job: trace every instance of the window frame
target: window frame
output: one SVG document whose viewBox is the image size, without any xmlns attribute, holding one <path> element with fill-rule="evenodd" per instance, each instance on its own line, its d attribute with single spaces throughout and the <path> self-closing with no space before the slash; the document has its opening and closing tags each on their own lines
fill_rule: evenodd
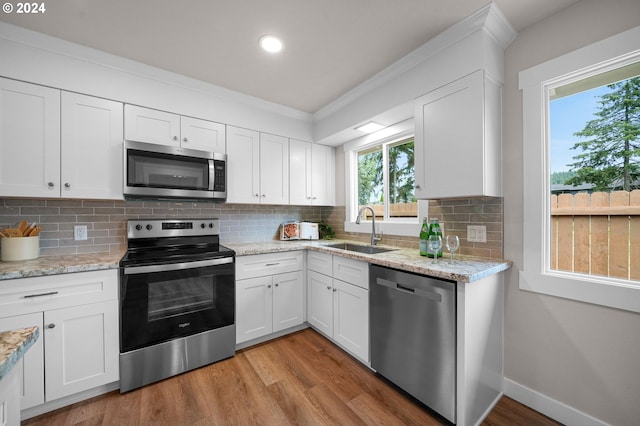
<svg viewBox="0 0 640 426">
<path fill-rule="evenodd" d="M 385 144 L 392 144 L 413 137 L 415 141 L 414 119 L 409 119 L 376 132 L 351 141 L 344 145 L 345 157 L 345 218 L 344 227 L 346 232 L 371 233 L 371 220 L 364 220 L 359 224 L 354 223 L 357 215 L 358 204 L 357 199 L 358 195 L 357 152 Z M 421 224 L 421 217 L 428 217 L 428 200 L 418 200 L 418 215 L 415 222 L 404 219 L 376 222 L 376 233 L 382 233 L 383 240 L 385 235 L 418 236 Z M 383 181 L 384 191 L 388 191 L 388 182 Z M 386 153 L 383 149 L 383 156 L 386 157 Z"/>
<path fill-rule="evenodd" d="M 519 289 L 640 313 L 640 282 L 554 270 L 550 268 L 550 246 L 549 139 L 549 89 L 554 87 L 640 61 L 640 26 L 525 70 L 519 73 L 519 87 L 522 92 L 523 120 L 523 222 L 523 267 L 519 274 Z"/>
</svg>

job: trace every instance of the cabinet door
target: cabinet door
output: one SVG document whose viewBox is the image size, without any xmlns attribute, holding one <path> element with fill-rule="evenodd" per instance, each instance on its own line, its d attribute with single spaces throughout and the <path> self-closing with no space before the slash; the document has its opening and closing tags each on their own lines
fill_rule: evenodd
<svg viewBox="0 0 640 426">
<path fill-rule="evenodd" d="M 304 283 L 302 270 L 290 273 L 274 275 L 273 278 L 274 291 L 273 296 L 273 331 L 275 332 L 289 328 L 303 323 L 303 307 L 304 303 L 303 294 L 303 287 Z"/>
<path fill-rule="evenodd" d="M 18 379 L 20 387 L 20 405 L 21 409 L 26 409 L 44 403 L 44 363 L 43 350 L 44 346 L 43 329 L 43 316 L 42 312 L 13 316 L 4 318 L 0 318 L 0 331 L 4 331 L 35 326 L 40 327 L 40 336 L 28 350 L 23 357 L 14 368 L 18 370 Z"/>
<path fill-rule="evenodd" d="M 289 158 L 290 172 L 289 186 L 290 192 L 290 204 L 295 205 L 308 205 L 312 204 L 312 180 L 311 171 L 312 143 L 306 142 L 291 139 L 289 143 L 289 150 L 290 154 Z"/>
<path fill-rule="evenodd" d="M 123 161 L 123 103 L 67 92 L 62 92 L 62 128 L 61 155 L 62 163 L 61 180 L 63 197 L 98 199 L 122 199 Z"/>
<path fill-rule="evenodd" d="M 266 204 L 289 204 L 289 142 L 287 138 L 268 134 L 260 134 L 260 202 Z"/>
<path fill-rule="evenodd" d="M 125 105 L 124 109 L 125 113 L 124 120 L 125 139 L 133 141 L 152 143 L 173 146 L 180 146 L 180 116 L 162 111 L 130 105 Z"/>
<path fill-rule="evenodd" d="M 60 90 L 0 78 L 0 196 L 43 197 L 60 197 Z"/>
<path fill-rule="evenodd" d="M 221 153 L 226 153 L 226 140 L 225 125 L 219 123 L 188 117 L 182 116 L 180 120 L 181 134 L 181 147 L 186 148 Z"/>
<path fill-rule="evenodd" d="M 417 99 L 415 103 L 416 130 L 415 135 L 415 163 L 416 197 L 422 199 L 445 198 L 485 195 L 484 175 L 485 149 L 483 71 L 478 71 L 437 89 Z"/>
<path fill-rule="evenodd" d="M 307 321 L 316 329 L 330 338 L 333 336 L 333 286 L 331 277 L 308 270 L 307 281 Z"/>
<path fill-rule="evenodd" d="M 255 131 L 228 126 L 227 129 L 227 156 L 228 184 L 227 203 L 252 203 L 256 204 L 260 202 L 260 146 L 259 133 Z"/>
<path fill-rule="evenodd" d="M 334 291 L 333 296 L 333 339 L 340 345 L 365 362 L 369 364 L 369 309 L 368 290 L 334 279 L 333 282 Z"/>
<path fill-rule="evenodd" d="M 261 277 L 241 280 L 236 280 L 236 344 L 269 334 L 273 331 L 273 299 L 272 276 Z"/>
<path fill-rule="evenodd" d="M 312 144 L 311 167 L 311 186 L 312 204 L 317 205 L 330 206 L 335 205 L 335 153 L 334 148 L 328 146 Z"/>
<path fill-rule="evenodd" d="M 45 370 L 46 397 L 49 401 L 119 380 L 119 353 L 118 300 L 103 302 L 48 311 L 44 312 L 44 339 L 46 343 Z"/>
</svg>

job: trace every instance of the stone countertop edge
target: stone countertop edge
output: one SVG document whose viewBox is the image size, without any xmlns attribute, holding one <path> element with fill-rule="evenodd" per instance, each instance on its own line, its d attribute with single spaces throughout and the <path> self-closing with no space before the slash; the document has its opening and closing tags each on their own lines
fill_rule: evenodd
<svg viewBox="0 0 640 426">
<path fill-rule="evenodd" d="M 54 256 L 43 256 L 36 259 L 22 261 L 0 262 L 0 280 L 34 277 L 60 274 L 100 270 L 111 269 L 118 269 L 119 263 L 125 252 L 123 251 L 119 253 L 100 253 Z"/>
<path fill-rule="evenodd" d="M 39 336 L 39 329 L 36 325 L 32 327 L 0 332 L 0 382 L 21 359 L 29 348 L 35 343 Z"/>
<path fill-rule="evenodd" d="M 378 265 L 464 283 L 471 283 L 508 269 L 512 266 L 512 261 L 488 259 L 468 256 L 456 255 L 454 263 L 450 263 L 446 253 L 436 261 L 420 256 L 416 249 L 402 248 L 380 245 L 378 246 L 391 249 L 391 251 L 375 254 L 368 254 L 328 247 L 326 246 L 348 241 L 342 240 L 298 240 L 294 241 L 273 241 L 258 243 L 229 243 L 223 244 L 234 250 L 237 256 L 264 254 L 308 249 L 337 255 Z M 355 242 L 359 245 L 367 245 L 360 242 Z"/>
<path fill-rule="evenodd" d="M 382 245 L 380 247 L 389 248 L 393 251 L 373 255 L 328 247 L 330 245 L 343 242 L 365 245 L 365 243 L 342 240 L 309 240 L 275 241 L 244 243 L 222 243 L 226 246 L 234 250 L 238 256 L 305 250 L 319 251 L 367 262 L 378 265 L 465 283 L 473 282 L 508 269 L 512 266 L 512 261 L 487 259 L 457 255 L 454 264 L 450 263 L 447 255 L 437 261 L 420 256 L 416 249 L 400 248 Z M 117 269 L 125 251 L 117 253 L 102 253 L 56 256 L 45 256 L 32 260 L 8 262 L 0 262 L 0 280 L 13 279 L 109 269 Z"/>
</svg>

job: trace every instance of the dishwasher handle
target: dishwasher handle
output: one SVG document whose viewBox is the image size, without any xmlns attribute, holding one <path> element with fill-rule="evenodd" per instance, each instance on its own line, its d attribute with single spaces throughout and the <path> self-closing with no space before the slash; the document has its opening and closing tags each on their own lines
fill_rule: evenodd
<svg viewBox="0 0 640 426">
<path fill-rule="evenodd" d="M 409 285 L 403 284 L 378 277 L 376 279 L 376 283 L 394 290 L 401 291 L 401 292 L 419 296 L 427 298 L 436 302 L 442 302 L 442 295 L 434 292 L 425 290 L 420 288 L 416 288 Z"/>
</svg>

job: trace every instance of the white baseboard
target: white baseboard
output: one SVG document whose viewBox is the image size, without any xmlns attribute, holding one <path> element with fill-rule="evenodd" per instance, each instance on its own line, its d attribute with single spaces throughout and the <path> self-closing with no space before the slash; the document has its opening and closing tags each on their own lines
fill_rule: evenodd
<svg viewBox="0 0 640 426">
<path fill-rule="evenodd" d="M 504 394 L 509 397 L 551 418 L 559 422 L 569 426 L 573 425 L 586 426 L 600 426 L 607 425 L 607 423 L 580 411 L 574 408 L 509 379 L 504 378 Z"/>
</svg>

